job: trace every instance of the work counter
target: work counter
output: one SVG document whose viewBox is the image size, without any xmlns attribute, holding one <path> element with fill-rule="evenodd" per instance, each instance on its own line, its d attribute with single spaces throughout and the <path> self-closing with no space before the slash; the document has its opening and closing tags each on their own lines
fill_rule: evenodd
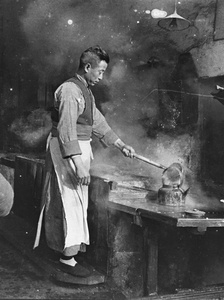
<svg viewBox="0 0 224 300">
<path fill-rule="evenodd" d="M 146 296 L 156 293 L 173 293 L 179 289 L 191 289 L 224 283 L 224 213 L 222 205 L 218 203 L 218 208 L 211 211 L 207 208 L 202 216 L 196 215 L 192 206 L 183 206 L 179 207 L 162 205 L 158 204 L 157 197 L 157 190 L 149 188 L 144 179 L 131 178 L 108 176 L 101 177 L 94 173 L 90 189 L 90 212 L 97 207 L 97 217 L 90 217 L 90 224 L 94 230 L 96 238 L 93 242 L 95 249 L 91 254 L 92 259 L 96 257 L 97 264 L 103 266 L 103 260 L 108 274 L 128 295 L 141 296 Z M 193 193 L 188 197 L 195 197 Z"/>
<path fill-rule="evenodd" d="M 224 227 L 224 212 L 206 212 L 202 217 L 199 212 L 197 216 L 197 210 L 189 209 L 185 207 L 177 207 L 161 205 L 157 203 L 156 198 L 156 190 L 153 194 L 153 191 L 143 192 L 141 197 L 138 192 L 133 200 L 135 193 L 132 191 L 127 192 L 127 191 L 120 189 L 115 192 L 111 191 L 109 197 L 108 208 L 118 210 L 130 214 L 134 216 L 143 217 L 165 223 L 173 226 L 180 227 L 187 227 L 198 228 L 199 231 L 205 230 L 210 227 Z"/>
</svg>

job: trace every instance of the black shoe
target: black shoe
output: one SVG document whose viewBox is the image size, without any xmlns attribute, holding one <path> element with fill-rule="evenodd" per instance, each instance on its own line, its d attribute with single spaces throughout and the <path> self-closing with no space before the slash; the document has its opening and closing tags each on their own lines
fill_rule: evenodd
<svg viewBox="0 0 224 300">
<path fill-rule="evenodd" d="M 61 270 L 74 276 L 81 277 L 88 277 L 91 273 L 90 271 L 82 266 L 78 263 L 73 267 L 64 263 L 61 263 L 60 261 L 60 270 Z"/>
</svg>

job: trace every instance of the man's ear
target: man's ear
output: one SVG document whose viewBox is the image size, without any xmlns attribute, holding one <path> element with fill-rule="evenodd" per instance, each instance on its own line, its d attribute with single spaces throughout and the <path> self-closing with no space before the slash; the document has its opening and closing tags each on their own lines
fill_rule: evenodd
<svg viewBox="0 0 224 300">
<path fill-rule="evenodd" d="M 84 69 L 87 74 L 90 69 L 91 67 L 91 64 L 89 63 L 87 63 L 84 68 Z"/>
</svg>

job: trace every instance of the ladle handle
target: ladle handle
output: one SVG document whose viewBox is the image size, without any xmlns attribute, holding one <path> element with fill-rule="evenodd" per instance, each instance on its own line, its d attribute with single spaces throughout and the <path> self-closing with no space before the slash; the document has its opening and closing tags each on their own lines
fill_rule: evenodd
<svg viewBox="0 0 224 300">
<path fill-rule="evenodd" d="M 163 165 L 152 161 L 140 155 L 135 153 L 134 156 L 134 158 L 138 159 L 142 161 L 157 167 L 165 170 L 166 169 L 168 168 Z"/>
</svg>

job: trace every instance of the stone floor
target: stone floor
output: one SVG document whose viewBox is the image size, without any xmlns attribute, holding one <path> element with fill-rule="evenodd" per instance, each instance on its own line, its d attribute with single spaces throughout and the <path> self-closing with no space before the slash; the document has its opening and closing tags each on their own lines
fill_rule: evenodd
<svg viewBox="0 0 224 300">
<path fill-rule="evenodd" d="M 40 252 L 32 249 L 34 239 L 31 232 L 32 230 L 29 231 L 30 226 L 12 214 L 6 217 L 0 219 L 0 299 L 68 299 L 119 300 L 123 300 L 127 298 L 112 284 L 105 280 L 100 281 L 102 275 L 96 271 L 96 276 L 86 284 L 76 284 L 80 281 L 74 281 L 74 277 L 64 273 L 59 270 L 56 262 L 50 261 L 46 254 L 44 247 Z M 94 279 L 98 279 L 99 284 L 95 284 Z M 59 273 L 59 277 L 54 275 Z"/>
<path fill-rule="evenodd" d="M 5 238 L 0 235 L 0 299 L 81 299 L 93 299 L 112 300 L 125 299 L 119 291 L 105 283 L 97 285 L 87 286 L 83 286 L 54 282 L 43 275 L 29 259 L 13 247 Z"/>
</svg>

